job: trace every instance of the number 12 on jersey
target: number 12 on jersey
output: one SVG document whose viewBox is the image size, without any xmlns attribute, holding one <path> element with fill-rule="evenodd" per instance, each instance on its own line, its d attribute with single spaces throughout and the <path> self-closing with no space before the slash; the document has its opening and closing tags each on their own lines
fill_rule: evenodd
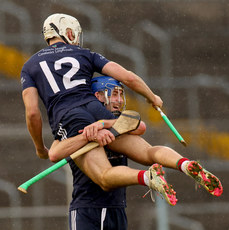
<svg viewBox="0 0 229 230">
<path fill-rule="evenodd" d="M 54 68 L 55 70 L 59 70 L 62 69 L 62 64 L 67 63 L 71 63 L 72 66 L 70 70 L 63 75 L 63 84 L 65 88 L 65 89 L 69 89 L 79 85 L 82 84 L 86 84 L 86 80 L 85 79 L 75 80 L 71 80 L 72 77 L 79 71 L 80 67 L 80 65 L 77 59 L 70 57 L 65 57 L 58 60 L 54 63 Z M 43 72 L 44 73 L 47 80 L 54 93 L 56 93 L 60 91 L 60 88 L 59 88 L 55 79 L 49 67 L 48 66 L 46 61 L 43 61 L 39 63 Z"/>
</svg>

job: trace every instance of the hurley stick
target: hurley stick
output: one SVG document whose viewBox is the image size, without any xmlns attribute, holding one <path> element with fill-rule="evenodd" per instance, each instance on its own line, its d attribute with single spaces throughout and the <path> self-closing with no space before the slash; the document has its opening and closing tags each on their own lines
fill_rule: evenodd
<svg viewBox="0 0 229 230">
<path fill-rule="evenodd" d="M 81 155 L 99 146 L 100 145 L 96 142 L 91 142 L 86 145 L 77 151 L 72 154 L 68 157 L 63 159 L 47 169 L 38 174 L 18 187 L 18 190 L 24 193 L 28 193 L 27 192 L 28 187 L 55 171 L 66 164 L 71 160 L 75 159 Z M 137 129 L 140 123 L 140 116 L 137 112 L 129 110 L 125 110 L 119 117 L 116 121 L 114 125 L 110 128 L 110 130 L 114 135 L 116 137 L 120 135 L 134 130 Z"/>
<path fill-rule="evenodd" d="M 160 114 L 163 119 L 175 135 L 180 142 L 181 143 L 185 146 L 186 146 L 186 143 L 182 137 L 178 132 L 176 129 L 165 114 L 164 114 L 160 108 L 156 106 L 155 109 L 156 107 L 156 109 Z"/>
</svg>

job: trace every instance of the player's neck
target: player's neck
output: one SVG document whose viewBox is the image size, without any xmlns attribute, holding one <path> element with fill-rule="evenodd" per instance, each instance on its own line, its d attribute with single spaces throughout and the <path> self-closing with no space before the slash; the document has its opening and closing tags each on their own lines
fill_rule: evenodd
<svg viewBox="0 0 229 230">
<path fill-rule="evenodd" d="M 54 38 L 49 41 L 49 45 L 52 45 L 56 43 L 61 42 L 65 43 L 62 39 L 58 38 Z"/>
</svg>

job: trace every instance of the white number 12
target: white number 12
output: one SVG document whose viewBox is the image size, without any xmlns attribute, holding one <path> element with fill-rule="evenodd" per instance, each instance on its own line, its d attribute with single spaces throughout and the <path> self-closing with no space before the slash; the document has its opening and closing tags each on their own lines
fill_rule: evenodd
<svg viewBox="0 0 229 230">
<path fill-rule="evenodd" d="M 54 65 L 55 70 L 59 70 L 62 68 L 62 64 L 65 63 L 71 63 L 72 65 L 71 69 L 65 74 L 63 76 L 63 83 L 65 88 L 68 89 L 69 89 L 81 84 L 86 84 L 86 80 L 85 79 L 75 80 L 71 80 L 72 77 L 79 71 L 80 67 L 79 61 L 74 58 L 70 57 L 65 57 L 55 62 Z M 39 63 L 50 85 L 54 93 L 56 93 L 60 91 L 59 87 L 58 86 L 53 75 L 48 66 L 46 61 L 43 61 Z"/>
</svg>

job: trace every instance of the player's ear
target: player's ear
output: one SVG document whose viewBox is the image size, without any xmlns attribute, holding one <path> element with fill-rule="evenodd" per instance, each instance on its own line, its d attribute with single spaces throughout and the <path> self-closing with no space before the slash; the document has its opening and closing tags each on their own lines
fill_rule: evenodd
<svg viewBox="0 0 229 230">
<path fill-rule="evenodd" d="M 95 92 L 95 94 L 94 94 L 98 100 L 100 97 L 100 96 L 99 92 Z"/>
<path fill-rule="evenodd" d="M 75 37 L 71 29 L 67 29 L 66 33 L 70 41 L 73 41 Z"/>
<path fill-rule="evenodd" d="M 101 102 L 105 102 L 104 95 L 102 92 L 95 92 L 95 95 L 97 99 Z"/>
</svg>

